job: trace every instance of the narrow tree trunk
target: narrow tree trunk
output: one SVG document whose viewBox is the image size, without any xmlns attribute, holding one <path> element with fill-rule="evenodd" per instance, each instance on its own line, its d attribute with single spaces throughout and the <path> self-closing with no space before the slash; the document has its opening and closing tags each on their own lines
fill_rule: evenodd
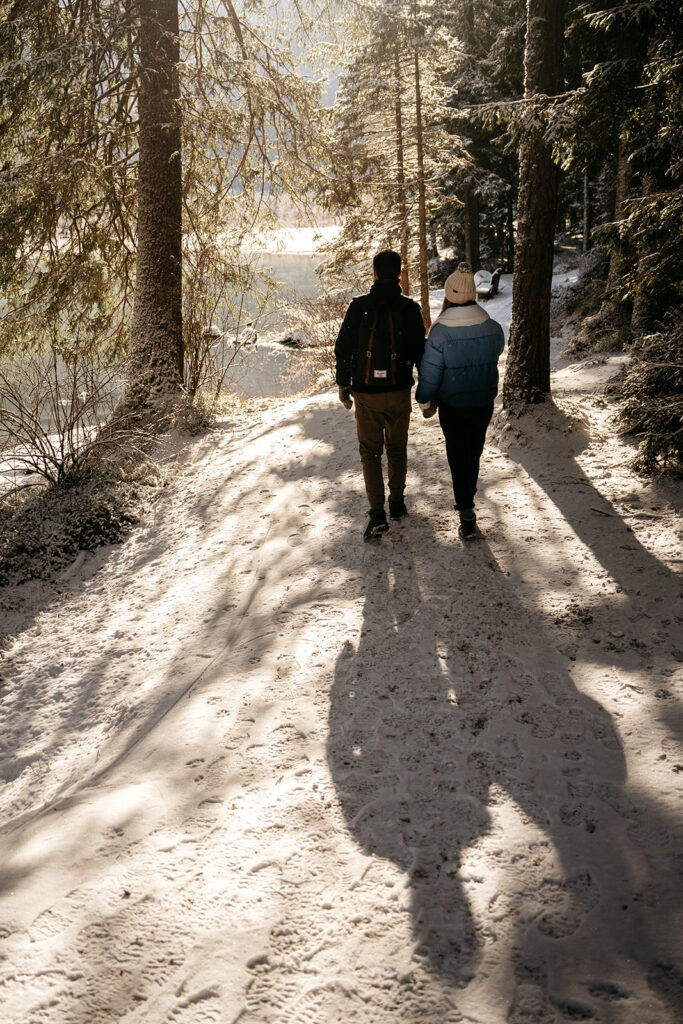
<svg viewBox="0 0 683 1024">
<path fill-rule="evenodd" d="M 410 286 L 408 260 L 408 226 L 406 192 L 405 185 L 404 152 L 401 97 L 402 91 L 402 85 L 399 52 L 397 47 L 395 51 L 395 83 L 395 120 L 397 163 L 397 187 L 400 223 L 400 252 L 402 265 L 401 276 L 401 285 L 404 295 L 410 295 Z"/>
<path fill-rule="evenodd" d="M 479 208 L 479 198 L 472 181 L 468 179 L 464 185 L 464 222 L 465 252 L 466 258 L 475 273 L 480 267 Z M 466 53 L 470 59 L 474 60 L 475 37 L 474 4 L 472 0 L 466 0 L 462 5 L 462 39 Z"/>
<path fill-rule="evenodd" d="M 632 175 L 632 167 L 628 156 L 626 135 L 623 131 L 619 139 L 617 161 L 616 184 L 614 215 L 614 222 L 621 222 L 625 216 L 625 207 L 631 191 Z M 619 291 L 626 267 L 626 257 L 617 249 L 613 249 L 610 259 L 610 263 L 604 298 L 606 302 L 611 302 Z"/>
<path fill-rule="evenodd" d="M 429 283 L 428 278 L 427 253 L 426 211 L 423 132 L 419 56 L 417 49 L 414 55 L 416 110 L 417 181 L 418 189 L 418 217 L 419 221 L 418 230 L 419 252 L 420 287 L 422 314 L 427 331 L 431 325 L 431 318 L 429 304 Z"/>
<path fill-rule="evenodd" d="M 139 128 L 137 250 L 135 291 L 128 364 L 128 378 L 124 405 L 139 410 L 165 406 L 181 391 L 183 375 L 181 245 L 182 223 L 181 167 L 181 143 L 178 70 L 179 48 L 177 0 L 139 0 L 139 56 L 140 62 L 138 96 Z"/>
<path fill-rule="evenodd" d="M 473 0 L 464 0 L 462 7 L 463 11 L 462 32 L 462 40 L 465 46 L 467 54 L 472 55 L 474 47 L 474 4 Z"/>
<path fill-rule="evenodd" d="M 590 190 L 590 185 L 588 173 L 584 173 L 583 218 L 583 252 L 586 253 L 591 250 L 591 232 L 592 228 Z"/>
<path fill-rule="evenodd" d="M 507 221 L 507 272 L 512 273 L 514 269 L 514 260 L 515 238 L 513 208 L 513 189 L 511 185 L 508 191 L 507 200 L 506 223 Z"/>
<path fill-rule="evenodd" d="M 467 181 L 464 187 L 464 212 L 465 246 L 466 258 L 474 272 L 480 269 L 480 245 L 479 222 L 479 198 L 471 182 Z"/>
<path fill-rule="evenodd" d="M 643 335 L 653 328 L 658 312 L 657 305 L 646 283 L 648 263 L 648 257 L 644 255 L 639 263 L 638 284 L 638 290 L 633 302 L 631 320 L 631 332 L 635 335 Z M 658 189 L 658 184 L 655 174 L 649 170 L 642 174 L 642 197 L 652 196 Z M 660 195 L 660 201 L 664 198 Z"/>
<path fill-rule="evenodd" d="M 609 269 L 599 312 L 584 319 L 579 335 L 570 344 L 577 349 L 588 347 L 606 350 L 620 349 L 632 339 L 632 302 L 624 296 L 624 279 L 628 266 L 628 260 L 616 245 L 610 253 Z M 632 70 L 630 80 L 625 85 L 621 99 L 626 116 L 630 118 L 633 107 L 639 103 L 637 89 L 647 52 L 649 31 L 649 19 L 646 15 L 638 21 L 638 32 L 632 25 L 622 29 L 615 48 L 618 54 Z M 629 158 L 627 132 L 623 127 L 619 137 L 617 158 L 614 221 L 619 224 L 626 216 L 626 206 L 631 190 L 633 171 Z"/>
<path fill-rule="evenodd" d="M 526 140 L 520 149 L 520 173 L 512 314 L 508 358 L 503 391 L 504 406 L 508 408 L 519 401 L 531 403 L 545 400 L 550 391 L 550 302 L 558 181 L 558 169 L 552 158 L 551 147 L 538 135 Z M 530 98 L 537 94 L 554 95 L 562 88 L 563 4 L 560 0 L 527 0 L 527 26 L 525 56 L 525 97 Z"/>
<path fill-rule="evenodd" d="M 620 349 L 631 339 L 632 302 L 622 296 L 624 275 L 627 269 L 627 259 L 616 247 L 611 252 L 607 279 L 600 308 L 596 313 L 585 318 L 578 336 L 570 343 L 578 348 L 589 346 L 607 350 Z M 614 215 L 614 222 L 620 222 L 625 216 L 625 205 L 630 195 L 632 178 L 632 169 L 628 156 L 626 135 L 622 133 L 618 145 Z"/>
</svg>

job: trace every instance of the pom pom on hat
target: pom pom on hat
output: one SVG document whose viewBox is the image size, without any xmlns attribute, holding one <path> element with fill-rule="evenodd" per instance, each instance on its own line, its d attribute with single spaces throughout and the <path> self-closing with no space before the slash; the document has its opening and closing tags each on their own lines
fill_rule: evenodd
<svg viewBox="0 0 683 1024">
<path fill-rule="evenodd" d="M 446 299 L 450 302 L 456 304 L 462 304 L 472 301 L 476 301 L 476 287 L 473 274 L 470 265 L 466 262 L 461 262 L 456 271 L 449 276 L 446 281 L 444 287 Z"/>
</svg>

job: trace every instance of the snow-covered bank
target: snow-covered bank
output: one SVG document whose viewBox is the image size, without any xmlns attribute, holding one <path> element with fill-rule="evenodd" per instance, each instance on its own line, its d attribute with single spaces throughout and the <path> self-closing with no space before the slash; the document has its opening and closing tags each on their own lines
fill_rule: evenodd
<svg viewBox="0 0 683 1024">
<path fill-rule="evenodd" d="M 4 657 L 0 685 L 2 768 L 0 1003 L 12 1024 L 162 1023 L 315 1024 L 358 1021 L 364 1024 L 519 1024 L 587 1019 L 607 1024 L 675 1024 L 680 1018 L 680 739 L 678 714 L 681 685 L 680 485 L 645 484 L 627 471 L 630 450 L 609 428 L 610 407 L 598 390 L 609 363 L 564 361 L 553 377 L 557 406 L 492 428 L 478 500 L 484 539 L 467 547 L 459 540 L 438 422 L 413 419 L 409 456 L 409 516 L 374 547 L 361 543 L 365 512 L 353 419 L 331 394 L 268 403 L 189 445 L 173 492 L 126 544 L 90 556 L 64 584 L 60 602 L 41 611 Z M 509 286 L 486 307 L 502 321 L 509 316 Z"/>
</svg>

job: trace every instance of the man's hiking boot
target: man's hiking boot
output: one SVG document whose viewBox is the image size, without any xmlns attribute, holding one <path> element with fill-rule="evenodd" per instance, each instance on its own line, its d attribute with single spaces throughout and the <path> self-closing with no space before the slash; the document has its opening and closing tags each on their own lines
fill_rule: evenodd
<svg viewBox="0 0 683 1024">
<path fill-rule="evenodd" d="M 464 539 L 474 539 L 477 534 L 477 525 L 476 516 L 473 510 L 471 509 L 460 512 L 460 522 L 461 532 Z"/>
<path fill-rule="evenodd" d="M 407 509 L 403 498 L 393 499 L 389 496 L 389 512 L 391 520 L 398 520 L 407 515 Z"/>
<path fill-rule="evenodd" d="M 369 512 L 369 521 L 364 533 L 364 541 L 373 541 L 380 540 L 382 535 L 389 530 L 389 526 L 384 509 L 378 510 L 372 508 Z"/>
</svg>

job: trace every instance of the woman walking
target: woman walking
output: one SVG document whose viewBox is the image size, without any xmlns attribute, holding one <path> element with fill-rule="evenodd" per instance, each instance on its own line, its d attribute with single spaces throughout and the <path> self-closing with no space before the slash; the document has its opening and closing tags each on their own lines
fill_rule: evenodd
<svg viewBox="0 0 683 1024">
<path fill-rule="evenodd" d="M 453 485 L 455 509 L 459 512 L 462 534 L 467 539 L 476 537 L 476 519 L 474 504 L 480 460 L 498 386 L 498 359 L 505 345 L 503 329 L 476 301 L 476 287 L 470 265 L 462 262 L 445 283 L 445 296 L 441 313 L 432 326 L 420 366 L 418 386 L 415 397 L 425 415 L 431 415 L 437 403 Z"/>
</svg>

